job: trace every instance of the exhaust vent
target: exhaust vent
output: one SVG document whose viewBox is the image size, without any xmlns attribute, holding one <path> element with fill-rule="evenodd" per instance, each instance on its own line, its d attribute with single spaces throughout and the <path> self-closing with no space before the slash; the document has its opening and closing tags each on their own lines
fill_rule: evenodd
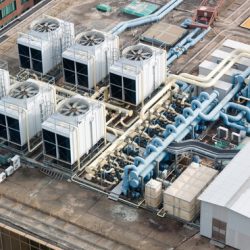
<svg viewBox="0 0 250 250">
<path fill-rule="evenodd" d="M 92 32 L 88 32 L 84 34 L 79 38 L 77 42 L 82 45 L 85 46 L 95 46 L 100 44 L 104 42 L 105 39 L 103 34 L 99 32 L 91 31 Z"/>
<path fill-rule="evenodd" d="M 62 115 L 69 116 L 77 116 L 85 114 L 89 109 L 89 107 L 88 103 L 83 100 L 79 99 L 74 99 L 69 102 L 64 104 L 63 106 L 59 111 Z"/>
<path fill-rule="evenodd" d="M 15 88 L 10 91 L 10 96 L 17 99 L 21 99 L 30 98 L 38 94 L 39 90 L 38 86 L 33 83 L 23 83 L 22 85 Z"/>
<path fill-rule="evenodd" d="M 149 47 L 143 46 L 134 46 L 126 52 L 125 57 L 130 60 L 135 61 L 142 61 L 147 60 L 151 58 L 153 53 L 151 49 Z"/>
<path fill-rule="evenodd" d="M 34 25 L 34 27 L 32 27 L 33 30 L 39 32 L 43 33 L 50 32 L 54 31 L 59 28 L 59 24 L 56 20 L 48 19 L 47 20 L 43 20 Z"/>
</svg>

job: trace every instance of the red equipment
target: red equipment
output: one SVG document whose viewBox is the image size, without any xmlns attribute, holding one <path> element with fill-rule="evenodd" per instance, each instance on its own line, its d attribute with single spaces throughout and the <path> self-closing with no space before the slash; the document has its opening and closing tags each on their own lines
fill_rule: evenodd
<svg viewBox="0 0 250 250">
<path fill-rule="evenodd" d="M 197 28 L 195 27 L 202 28 L 207 28 L 212 25 L 212 24 L 217 18 L 219 14 L 219 11 L 224 2 L 224 0 L 203 0 L 201 4 L 197 10 L 195 12 L 195 16 L 193 17 L 193 21 L 190 26 L 192 27 L 190 28 Z"/>
</svg>

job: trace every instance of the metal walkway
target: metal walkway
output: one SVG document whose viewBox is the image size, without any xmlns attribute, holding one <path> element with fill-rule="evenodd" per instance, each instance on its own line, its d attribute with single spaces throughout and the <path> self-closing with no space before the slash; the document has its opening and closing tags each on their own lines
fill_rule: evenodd
<svg viewBox="0 0 250 250">
<path fill-rule="evenodd" d="M 187 140 L 187 141 L 171 143 L 167 148 L 167 152 L 173 153 L 176 154 L 181 154 L 185 152 L 190 151 L 195 152 L 208 157 L 215 159 L 223 160 L 235 158 L 233 157 L 240 151 L 236 149 L 222 149 L 199 141 L 193 140 Z"/>
</svg>

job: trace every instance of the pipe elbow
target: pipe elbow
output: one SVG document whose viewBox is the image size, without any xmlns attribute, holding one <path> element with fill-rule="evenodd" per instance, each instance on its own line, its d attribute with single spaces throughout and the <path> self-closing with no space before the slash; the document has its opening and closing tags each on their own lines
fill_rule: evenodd
<svg viewBox="0 0 250 250">
<path fill-rule="evenodd" d="M 157 137 L 152 140 L 152 144 L 156 147 L 163 146 L 163 142 L 161 138 Z"/>
<path fill-rule="evenodd" d="M 145 164 L 145 159 L 141 158 L 143 157 L 137 156 L 134 158 L 134 165 L 137 166 L 140 164 Z"/>
<path fill-rule="evenodd" d="M 193 100 L 191 103 L 192 110 L 196 110 L 197 108 L 201 108 L 202 107 L 201 102 L 197 100 Z"/>
<path fill-rule="evenodd" d="M 189 108 L 184 108 L 183 111 L 183 115 L 186 119 L 188 116 L 194 116 L 194 113 L 192 109 L 188 107 Z"/>
<path fill-rule="evenodd" d="M 186 120 L 184 116 L 183 115 L 179 115 L 175 117 L 175 124 L 177 128 L 180 124 L 185 124 L 186 122 Z"/>
</svg>

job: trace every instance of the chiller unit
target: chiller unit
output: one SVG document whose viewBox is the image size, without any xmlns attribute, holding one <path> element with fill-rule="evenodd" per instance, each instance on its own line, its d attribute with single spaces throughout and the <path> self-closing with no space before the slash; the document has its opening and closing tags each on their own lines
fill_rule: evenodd
<svg viewBox="0 0 250 250">
<path fill-rule="evenodd" d="M 62 58 L 62 52 L 72 45 L 74 38 L 74 23 L 66 22 L 57 18 L 44 16 L 44 17 L 33 22 L 30 26 L 30 28 L 27 34 L 20 34 L 17 40 L 18 48 L 19 55 L 20 67 L 24 68 L 28 68 L 46 75 L 50 71 L 61 62 Z"/>
<path fill-rule="evenodd" d="M 59 105 L 57 112 L 53 114 L 42 124 L 43 134 L 44 154 L 56 160 L 63 162 L 66 167 L 72 170 L 74 167 L 74 163 L 78 162 L 85 155 L 99 142 L 105 137 L 106 124 L 105 117 L 105 110 L 104 105 L 99 102 L 77 95 L 65 100 Z"/>
<path fill-rule="evenodd" d="M 111 98 L 127 103 L 134 105 L 138 105 L 156 89 L 160 86 L 159 85 L 165 81 L 166 57 L 166 52 L 167 51 L 150 46 L 145 45 L 140 43 L 140 44 L 126 48 L 122 53 L 122 57 L 118 60 L 110 67 L 110 84 Z"/>
<path fill-rule="evenodd" d="M 0 70 L 0 99 L 5 96 L 8 95 L 10 87 L 10 79 L 9 72 L 7 70 L 1 69 Z"/>
<path fill-rule="evenodd" d="M 0 101 L 0 136 L 6 140 L 21 147 L 25 145 L 36 135 L 41 132 L 42 126 L 42 121 L 46 119 L 48 116 L 54 112 L 56 104 L 56 96 L 55 87 L 46 83 L 37 80 L 29 79 L 26 81 L 21 83 L 17 83 L 12 87 L 8 96 L 3 97 Z"/>
<path fill-rule="evenodd" d="M 109 67 L 113 63 L 115 59 L 119 54 L 119 40 L 118 36 L 94 30 L 81 33 L 77 36 L 75 40 L 75 44 L 63 52 L 63 66 L 64 78 L 65 82 L 85 88 L 90 89 L 94 88 L 96 84 L 105 78 L 108 74 Z"/>
</svg>

